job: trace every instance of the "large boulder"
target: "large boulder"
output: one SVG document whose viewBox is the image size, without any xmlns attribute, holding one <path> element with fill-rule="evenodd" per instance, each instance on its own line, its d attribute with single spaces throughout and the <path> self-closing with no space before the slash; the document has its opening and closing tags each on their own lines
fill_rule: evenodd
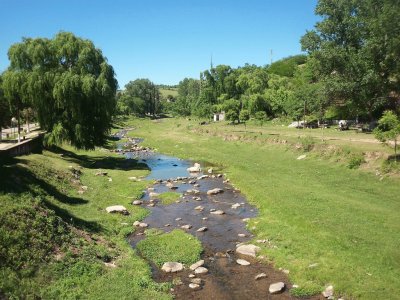
<svg viewBox="0 0 400 300">
<path fill-rule="evenodd" d="M 236 248 L 236 252 L 240 254 L 249 256 L 256 257 L 257 252 L 261 250 L 261 248 L 257 246 L 251 244 L 247 244 L 245 245 L 241 245 Z"/>
<path fill-rule="evenodd" d="M 163 264 L 162 269 L 164 272 L 171 273 L 178 272 L 183 270 L 183 264 L 182 264 L 178 262 L 167 262 Z"/>
</svg>

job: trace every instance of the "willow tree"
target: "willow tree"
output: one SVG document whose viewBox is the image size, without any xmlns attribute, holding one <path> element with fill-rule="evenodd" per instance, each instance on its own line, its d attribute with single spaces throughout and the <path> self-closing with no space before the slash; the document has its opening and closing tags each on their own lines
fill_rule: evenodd
<svg viewBox="0 0 400 300">
<path fill-rule="evenodd" d="M 67 141 L 78 148 L 91 149 L 98 145 L 103 145 L 111 125 L 112 116 L 115 110 L 115 96 L 117 85 L 113 68 L 107 62 L 100 49 L 97 49 L 91 41 L 79 38 L 68 32 L 60 32 L 52 39 L 38 38 L 34 39 L 24 38 L 21 43 L 13 44 L 8 51 L 10 66 L 4 74 L 4 91 L 11 103 L 19 103 L 18 112 L 22 109 L 24 104 L 35 108 L 37 112 L 37 117 L 41 127 L 46 130 L 45 143 L 49 145 L 56 144 Z"/>
</svg>

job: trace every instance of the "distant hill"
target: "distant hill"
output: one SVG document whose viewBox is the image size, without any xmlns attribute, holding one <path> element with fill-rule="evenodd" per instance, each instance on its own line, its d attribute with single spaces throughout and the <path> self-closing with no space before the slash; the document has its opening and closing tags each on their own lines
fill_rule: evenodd
<svg viewBox="0 0 400 300">
<path fill-rule="evenodd" d="M 160 92 L 163 97 L 164 98 L 168 98 L 166 97 L 171 96 L 175 98 L 178 96 L 178 89 L 176 85 L 157 85 L 158 88 Z"/>
<path fill-rule="evenodd" d="M 292 56 L 285 58 L 284 58 L 271 64 L 268 68 L 268 72 L 274 74 L 276 74 L 282 76 L 293 77 L 296 67 L 305 63 L 308 56 L 304 55 L 294 55 L 296 56 Z"/>
</svg>

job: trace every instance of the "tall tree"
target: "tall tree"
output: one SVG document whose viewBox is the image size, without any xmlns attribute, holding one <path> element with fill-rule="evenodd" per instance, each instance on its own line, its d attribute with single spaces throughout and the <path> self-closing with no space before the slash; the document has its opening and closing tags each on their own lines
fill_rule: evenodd
<svg viewBox="0 0 400 300">
<path fill-rule="evenodd" d="M 2 139 L 2 128 L 10 124 L 11 116 L 10 111 L 10 107 L 8 102 L 4 94 L 2 84 L 2 78 L 0 75 L 0 142 Z"/>
<path fill-rule="evenodd" d="M 398 59 L 400 55 L 400 2 L 396 0 L 384 0 L 380 1 L 368 0 L 319 0 L 316 10 L 316 14 L 322 17 L 322 21 L 317 23 L 314 30 L 306 33 L 301 40 L 302 48 L 310 53 L 318 76 L 324 84 L 330 101 L 352 106 L 356 114 L 364 114 L 371 118 L 378 115 L 386 108 L 396 105 L 391 96 L 400 93 L 400 63 Z"/>
<path fill-rule="evenodd" d="M 144 104 L 144 112 L 148 114 L 153 116 L 161 111 L 161 107 L 160 102 L 160 94 L 159 90 L 155 84 L 148 79 L 138 79 L 129 82 L 125 86 L 125 92 L 126 96 L 131 97 L 133 101 L 139 104 L 138 99 L 142 100 Z"/>
<path fill-rule="evenodd" d="M 69 32 L 60 32 L 53 39 L 35 38 L 37 39 L 24 38 L 22 42 L 11 46 L 8 53 L 10 65 L 4 75 L 4 90 L 6 95 L 20 112 L 25 104 L 36 108 L 39 123 L 47 132 L 45 139 L 46 144 L 56 144 L 66 140 L 76 147 L 90 149 L 105 142 L 107 133 L 111 126 L 112 116 L 115 111 L 115 96 L 117 84 L 112 66 L 108 64 L 101 51 L 95 47 L 91 41 L 79 38 Z"/>
</svg>

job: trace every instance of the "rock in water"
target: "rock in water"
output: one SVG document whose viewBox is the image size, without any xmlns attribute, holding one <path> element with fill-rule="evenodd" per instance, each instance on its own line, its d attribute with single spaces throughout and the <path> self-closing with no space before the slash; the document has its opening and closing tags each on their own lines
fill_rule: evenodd
<svg viewBox="0 0 400 300">
<path fill-rule="evenodd" d="M 233 209 L 236 209 L 240 207 L 241 205 L 238 203 L 234 204 L 230 207 Z"/>
<path fill-rule="evenodd" d="M 219 188 L 215 188 L 207 191 L 207 195 L 215 195 L 221 193 L 225 192 L 224 191 L 223 189 Z"/>
<path fill-rule="evenodd" d="M 190 266 L 190 270 L 194 270 L 198 268 L 199 267 L 203 266 L 205 261 L 203 260 L 201 260 L 195 263 Z"/>
<path fill-rule="evenodd" d="M 200 164 L 196 163 L 195 163 L 193 167 L 191 167 L 187 168 L 187 171 L 191 173 L 197 173 L 201 171 L 201 167 Z"/>
<path fill-rule="evenodd" d="M 246 266 L 251 264 L 250 263 L 250 262 L 247 261 L 243 259 L 237 259 L 236 262 L 240 265 Z"/>
<path fill-rule="evenodd" d="M 208 269 L 204 267 L 199 267 L 194 270 L 195 274 L 204 274 L 208 273 Z"/>
<path fill-rule="evenodd" d="M 188 224 L 186 225 L 182 225 L 181 228 L 184 229 L 191 229 L 192 227 L 192 225 Z"/>
<path fill-rule="evenodd" d="M 169 273 L 178 272 L 183 270 L 183 264 L 182 264 L 178 262 L 167 262 L 163 264 L 162 269 L 165 272 Z"/>
<path fill-rule="evenodd" d="M 256 253 L 261 250 L 261 248 L 257 246 L 250 244 L 246 245 L 241 245 L 236 248 L 236 252 L 243 255 L 247 255 L 249 256 L 256 257 Z"/>
<path fill-rule="evenodd" d="M 136 200 L 131 203 L 134 205 L 139 205 L 143 204 L 143 201 L 139 200 Z"/>
<path fill-rule="evenodd" d="M 150 192 L 149 195 L 150 198 L 154 198 L 159 196 L 159 194 L 154 192 Z"/>
<path fill-rule="evenodd" d="M 271 284 L 269 287 L 269 292 L 272 294 L 277 294 L 283 292 L 285 288 L 285 283 L 281 282 L 276 282 L 278 283 Z"/>
<path fill-rule="evenodd" d="M 216 215 L 221 215 L 225 214 L 225 212 L 221 210 L 215 210 L 217 211 L 212 211 L 209 213 Z"/>
<path fill-rule="evenodd" d="M 206 227 L 202 227 L 198 229 L 197 228 L 197 232 L 204 232 L 208 230 L 208 228 Z"/>
<path fill-rule="evenodd" d="M 127 214 L 128 212 L 126 208 L 124 206 L 120 205 L 113 205 L 115 206 L 110 206 L 106 208 L 106 211 L 109 213 L 118 213 Z"/>
</svg>

